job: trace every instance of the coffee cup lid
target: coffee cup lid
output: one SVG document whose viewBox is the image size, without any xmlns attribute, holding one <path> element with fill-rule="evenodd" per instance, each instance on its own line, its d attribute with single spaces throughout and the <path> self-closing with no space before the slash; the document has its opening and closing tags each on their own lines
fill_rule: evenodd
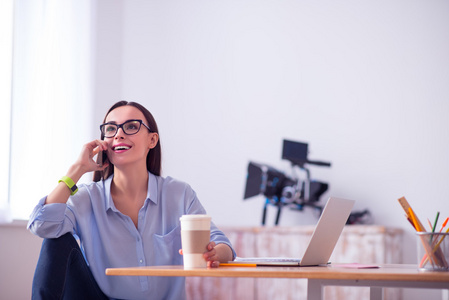
<svg viewBox="0 0 449 300">
<path fill-rule="evenodd" d="M 180 220 L 186 220 L 203 219 L 210 219 L 212 218 L 208 215 L 204 214 L 192 214 L 188 215 L 182 215 L 180 218 Z"/>
</svg>

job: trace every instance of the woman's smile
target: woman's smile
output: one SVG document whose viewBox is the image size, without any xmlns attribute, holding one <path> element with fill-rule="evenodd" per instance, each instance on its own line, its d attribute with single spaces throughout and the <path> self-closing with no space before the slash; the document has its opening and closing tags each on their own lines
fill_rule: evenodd
<svg viewBox="0 0 449 300">
<path fill-rule="evenodd" d="M 112 150 L 116 153 L 122 153 L 127 151 L 133 147 L 129 145 L 124 143 L 120 143 L 112 146 Z"/>
</svg>

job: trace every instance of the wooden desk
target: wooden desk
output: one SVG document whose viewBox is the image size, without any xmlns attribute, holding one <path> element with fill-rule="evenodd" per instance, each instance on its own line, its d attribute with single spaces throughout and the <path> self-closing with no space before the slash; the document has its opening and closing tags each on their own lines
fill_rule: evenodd
<svg viewBox="0 0 449 300">
<path fill-rule="evenodd" d="M 205 300 L 209 299 L 220 300 L 246 299 L 253 300 L 270 300 L 274 299 L 293 300 L 306 300 L 308 292 L 307 280 L 287 279 L 273 281 L 269 278 L 250 278 L 186 277 L 186 290 L 187 300 Z M 375 225 L 351 225 L 345 227 L 334 250 L 330 259 L 331 262 L 357 262 L 367 264 L 402 264 L 403 230 Z M 316 226 L 268 227 L 225 227 L 221 228 L 232 244 L 238 256 L 243 257 L 302 257 L 313 232 Z M 368 287 L 356 288 L 349 286 L 326 286 L 323 299 L 330 300 L 349 300 L 368 299 L 371 291 Z M 385 300 L 404 300 L 402 288 L 384 288 L 382 293 Z"/>
<path fill-rule="evenodd" d="M 323 287 L 336 285 L 341 286 L 366 286 L 370 287 L 370 299 L 382 299 L 382 288 L 389 287 L 423 288 L 442 289 L 449 289 L 449 272 L 422 272 L 418 271 L 416 265 L 382 265 L 377 269 L 351 269 L 339 267 L 250 267 L 225 267 L 205 269 L 184 270 L 182 266 L 166 266 L 123 268 L 114 268 L 106 269 L 106 275 L 127 276 L 173 276 L 196 277 L 240 277 L 263 278 L 287 278 L 308 279 L 308 300 L 321 300 L 323 297 Z"/>
</svg>

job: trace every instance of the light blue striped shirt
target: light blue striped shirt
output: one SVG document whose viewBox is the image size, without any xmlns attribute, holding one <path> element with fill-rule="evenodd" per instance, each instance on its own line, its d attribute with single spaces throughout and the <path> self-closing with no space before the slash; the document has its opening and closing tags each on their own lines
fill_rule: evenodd
<svg viewBox="0 0 449 300">
<path fill-rule="evenodd" d="M 182 257 L 177 251 L 181 249 L 180 228 L 180 216 L 184 214 L 206 214 L 205 210 L 201 204 L 192 188 L 187 184 L 169 177 L 163 178 L 149 173 L 148 189 L 147 198 L 139 212 L 137 228 L 129 217 L 117 210 L 111 197 L 110 190 L 113 175 L 104 181 L 96 182 L 87 185 L 81 184 L 77 193 L 68 200 L 67 204 L 44 204 L 46 197 L 40 200 L 30 217 L 28 229 L 35 234 L 43 238 L 53 238 L 58 237 L 68 232 L 72 232 L 80 238 L 81 246 L 95 279 L 104 293 L 112 299 L 185 299 L 185 278 L 179 277 L 105 276 L 105 268 L 164 265 L 183 265 Z M 211 241 L 227 244 L 232 248 L 230 243 L 226 236 L 212 223 L 211 228 Z"/>
</svg>

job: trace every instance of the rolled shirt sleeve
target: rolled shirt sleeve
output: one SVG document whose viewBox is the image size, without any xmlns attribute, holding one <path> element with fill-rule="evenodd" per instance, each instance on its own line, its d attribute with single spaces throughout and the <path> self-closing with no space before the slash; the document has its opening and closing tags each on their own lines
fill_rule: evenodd
<svg viewBox="0 0 449 300">
<path fill-rule="evenodd" d="M 39 202 L 34 209 L 30 217 L 27 227 L 34 234 L 43 238 L 57 238 L 68 232 L 72 232 L 73 234 L 75 221 L 73 214 L 67 204 L 63 203 L 59 203 L 45 204 L 46 198 L 48 197 L 44 197 Z"/>
</svg>

